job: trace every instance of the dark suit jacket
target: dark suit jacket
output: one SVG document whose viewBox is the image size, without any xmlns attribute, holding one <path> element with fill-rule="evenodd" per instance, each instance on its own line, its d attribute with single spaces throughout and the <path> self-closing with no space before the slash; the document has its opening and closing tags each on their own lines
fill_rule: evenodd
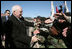
<svg viewBox="0 0 72 49">
<path fill-rule="evenodd" d="M 6 24 L 8 28 L 10 31 L 9 30 L 10 34 L 11 38 L 12 36 L 12 41 L 13 41 L 17 49 L 18 48 L 27 48 L 28 47 L 29 49 L 31 39 L 32 38 L 28 36 L 26 30 L 26 26 L 34 26 L 34 23 L 28 22 L 24 20 L 23 19 L 22 17 L 21 22 L 12 14 L 10 18 L 9 19 Z"/>
<path fill-rule="evenodd" d="M 6 18 L 6 16 L 1 16 L 2 22 L 3 23 L 7 21 Z M 9 15 L 8 18 L 10 17 Z"/>
<path fill-rule="evenodd" d="M 8 32 L 7 31 L 6 28 L 7 30 L 6 25 L 7 19 L 6 21 L 6 16 L 1 16 L 1 18 L 2 28 L 1 32 L 2 30 L 2 35 Z M 8 18 L 10 17 L 9 15 Z"/>
<path fill-rule="evenodd" d="M 2 16 L 1 19 L 2 19 L 2 23 L 6 21 L 6 17 L 4 16 Z"/>
</svg>

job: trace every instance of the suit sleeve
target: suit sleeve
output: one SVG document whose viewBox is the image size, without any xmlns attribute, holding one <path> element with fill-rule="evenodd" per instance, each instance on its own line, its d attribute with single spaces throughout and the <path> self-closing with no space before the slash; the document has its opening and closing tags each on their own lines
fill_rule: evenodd
<svg viewBox="0 0 72 49">
<path fill-rule="evenodd" d="M 24 21 L 26 26 L 29 26 L 34 27 L 34 23 L 33 22 L 29 22 L 25 20 Z"/>
</svg>

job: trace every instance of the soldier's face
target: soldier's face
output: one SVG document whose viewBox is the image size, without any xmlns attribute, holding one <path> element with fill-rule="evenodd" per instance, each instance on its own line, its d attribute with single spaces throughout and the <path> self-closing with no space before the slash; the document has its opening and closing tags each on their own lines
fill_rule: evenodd
<svg viewBox="0 0 72 49">
<path fill-rule="evenodd" d="M 21 18 L 22 14 L 22 8 L 21 8 L 15 11 L 15 13 L 16 17 Z"/>
</svg>

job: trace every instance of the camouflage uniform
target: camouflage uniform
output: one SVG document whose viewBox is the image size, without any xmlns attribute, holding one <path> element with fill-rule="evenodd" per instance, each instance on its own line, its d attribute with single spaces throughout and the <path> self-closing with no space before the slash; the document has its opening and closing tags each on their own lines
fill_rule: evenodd
<svg viewBox="0 0 72 49">
<path fill-rule="evenodd" d="M 55 38 L 49 35 L 48 37 L 46 40 L 43 36 L 38 35 L 38 38 L 42 40 L 38 42 L 39 45 L 39 48 L 67 48 L 63 40 L 62 39 L 59 39 L 59 42 L 58 39 Z M 45 43 L 46 42 L 46 43 Z M 46 45 L 45 45 L 46 44 Z"/>
<path fill-rule="evenodd" d="M 48 42 L 52 43 L 50 44 L 52 45 L 48 45 L 48 48 L 67 48 L 63 40 L 61 39 L 57 39 L 51 36 L 48 36 Z"/>
</svg>

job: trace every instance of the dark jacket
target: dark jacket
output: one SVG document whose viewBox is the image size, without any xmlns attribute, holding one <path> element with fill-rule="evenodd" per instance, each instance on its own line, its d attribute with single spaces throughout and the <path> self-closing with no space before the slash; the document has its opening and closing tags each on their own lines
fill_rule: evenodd
<svg viewBox="0 0 72 49">
<path fill-rule="evenodd" d="M 21 21 L 21 22 L 12 14 L 8 21 L 6 22 L 8 23 L 6 23 L 10 33 L 9 34 L 11 37 L 14 44 L 16 48 L 29 48 L 30 47 L 31 37 L 28 36 L 26 30 L 26 26 L 34 26 L 34 23 L 28 22 L 24 20 L 23 21 L 23 17 Z"/>
<path fill-rule="evenodd" d="M 6 21 L 6 16 L 1 16 L 2 24 L 2 32 L 3 34 L 7 32 L 6 29 L 7 29 L 6 26 L 7 19 Z M 8 20 L 9 18 L 11 16 L 8 16 Z"/>
<path fill-rule="evenodd" d="M 6 16 L 1 16 L 1 35 L 3 38 L 4 34 L 6 37 L 5 41 L 7 41 L 7 40 L 8 36 L 7 38 L 6 34 L 8 34 L 8 32 L 6 24 L 7 21 Z M 3 40 L 3 39 L 4 38 L 0 39 Z M 9 15 L 8 18 L 10 17 Z M 7 45 L 7 42 L 5 42 L 6 43 Z M 9 41 L 8 40 L 8 42 L 9 42 Z"/>
<path fill-rule="evenodd" d="M 2 22 L 3 23 L 7 21 L 6 18 L 6 16 L 1 16 Z M 7 16 L 9 20 L 9 18 L 11 16 Z"/>
</svg>

